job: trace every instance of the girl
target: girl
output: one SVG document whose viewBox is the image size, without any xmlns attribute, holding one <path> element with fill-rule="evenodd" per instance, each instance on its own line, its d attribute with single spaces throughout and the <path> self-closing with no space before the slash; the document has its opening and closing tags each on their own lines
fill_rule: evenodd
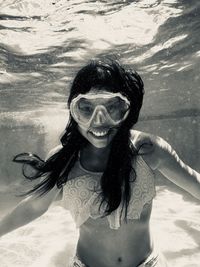
<svg viewBox="0 0 200 267">
<path fill-rule="evenodd" d="M 149 224 L 153 199 L 155 195 L 154 170 L 158 170 L 165 176 L 173 182 L 184 189 L 195 197 L 200 199 L 200 174 L 182 162 L 176 153 L 166 141 L 159 137 L 136 131 L 131 129 L 137 122 L 143 99 L 144 90 L 141 78 L 135 71 L 126 70 L 116 61 L 93 61 L 78 72 L 72 84 L 68 102 L 70 113 L 69 121 L 61 141 L 62 145 L 51 151 L 45 162 L 35 155 L 25 153 L 16 156 L 13 161 L 24 163 L 23 171 L 25 176 L 32 179 L 41 178 L 40 182 L 32 189 L 25 194 L 29 196 L 24 200 L 9 214 L 0 223 L 0 235 L 5 234 L 17 228 L 42 215 L 54 200 L 60 198 L 63 206 L 70 211 L 77 225 L 80 229 L 80 233 L 75 256 L 71 259 L 70 267 L 107 267 L 166 266 L 166 262 L 156 251 L 149 228 Z M 31 166 L 35 171 L 32 175 L 28 175 L 26 166 Z"/>
</svg>

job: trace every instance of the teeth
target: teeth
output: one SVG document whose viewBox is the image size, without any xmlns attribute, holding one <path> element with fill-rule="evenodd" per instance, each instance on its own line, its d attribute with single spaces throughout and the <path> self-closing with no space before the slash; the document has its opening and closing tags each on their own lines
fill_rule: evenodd
<svg viewBox="0 0 200 267">
<path fill-rule="evenodd" d="M 91 131 L 93 135 L 94 133 L 94 135 L 99 137 L 100 136 L 104 136 L 109 132 L 107 131 L 96 131 L 92 130 L 93 131 Z"/>
</svg>

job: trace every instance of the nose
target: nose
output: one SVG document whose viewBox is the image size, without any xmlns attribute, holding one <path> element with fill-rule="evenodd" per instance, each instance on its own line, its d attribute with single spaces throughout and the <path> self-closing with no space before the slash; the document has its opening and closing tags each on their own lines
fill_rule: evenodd
<svg viewBox="0 0 200 267">
<path fill-rule="evenodd" d="M 106 124 L 107 121 L 106 116 L 103 111 L 104 110 L 99 110 L 97 111 L 96 111 L 92 120 L 92 124 L 97 125 L 102 125 Z"/>
</svg>

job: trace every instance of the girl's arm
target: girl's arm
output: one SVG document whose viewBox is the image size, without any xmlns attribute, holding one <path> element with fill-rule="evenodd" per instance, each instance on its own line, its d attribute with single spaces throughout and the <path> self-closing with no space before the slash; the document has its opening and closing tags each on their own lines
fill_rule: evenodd
<svg viewBox="0 0 200 267">
<path fill-rule="evenodd" d="M 39 217 L 47 211 L 49 206 L 54 200 L 60 191 L 61 190 L 56 187 L 43 196 L 38 198 L 34 196 L 30 196 L 21 201 L 13 210 L 0 220 L 0 236 L 2 236 L 24 225 L 25 225 Z"/>
<path fill-rule="evenodd" d="M 29 196 L 20 202 L 13 210 L 0 220 L 0 237 L 20 227 L 25 225 L 39 217 L 47 211 L 52 202 L 57 200 L 61 197 L 62 189 L 58 189 L 56 185 L 55 185 L 53 189 L 52 189 L 41 197 L 37 197 L 33 195 Z M 58 151 L 62 146 L 57 146 L 57 147 L 50 151 L 47 156 L 46 159 L 47 159 L 52 155 Z"/>
<path fill-rule="evenodd" d="M 148 163 L 151 168 L 160 172 L 167 178 L 174 183 L 188 192 L 196 198 L 200 200 L 200 173 L 199 173 L 190 167 L 181 160 L 174 149 L 163 139 L 159 137 L 143 133 L 136 131 L 132 131 L 135 132 L 134 139 L 134 143 L 136 147 L 142 147 L 139 151 L 143 156 L 144 160 Z M 145 146 L 141 146 L 142 143 Z"/>
</svg>

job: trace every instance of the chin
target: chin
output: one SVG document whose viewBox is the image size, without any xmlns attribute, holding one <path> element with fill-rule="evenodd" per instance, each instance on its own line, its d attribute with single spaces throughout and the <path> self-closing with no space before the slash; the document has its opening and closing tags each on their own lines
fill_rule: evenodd
<svg viewBox="0 0 200 267">
<path fill-rule="evenodd" d="M 108 143 L 104 143 L 92 142 L 88 140 L 90 143 L 91 144 L 95 147 L 98 148 L 104 148 L 108 146 L 110 144 Z"/>
</svg>

